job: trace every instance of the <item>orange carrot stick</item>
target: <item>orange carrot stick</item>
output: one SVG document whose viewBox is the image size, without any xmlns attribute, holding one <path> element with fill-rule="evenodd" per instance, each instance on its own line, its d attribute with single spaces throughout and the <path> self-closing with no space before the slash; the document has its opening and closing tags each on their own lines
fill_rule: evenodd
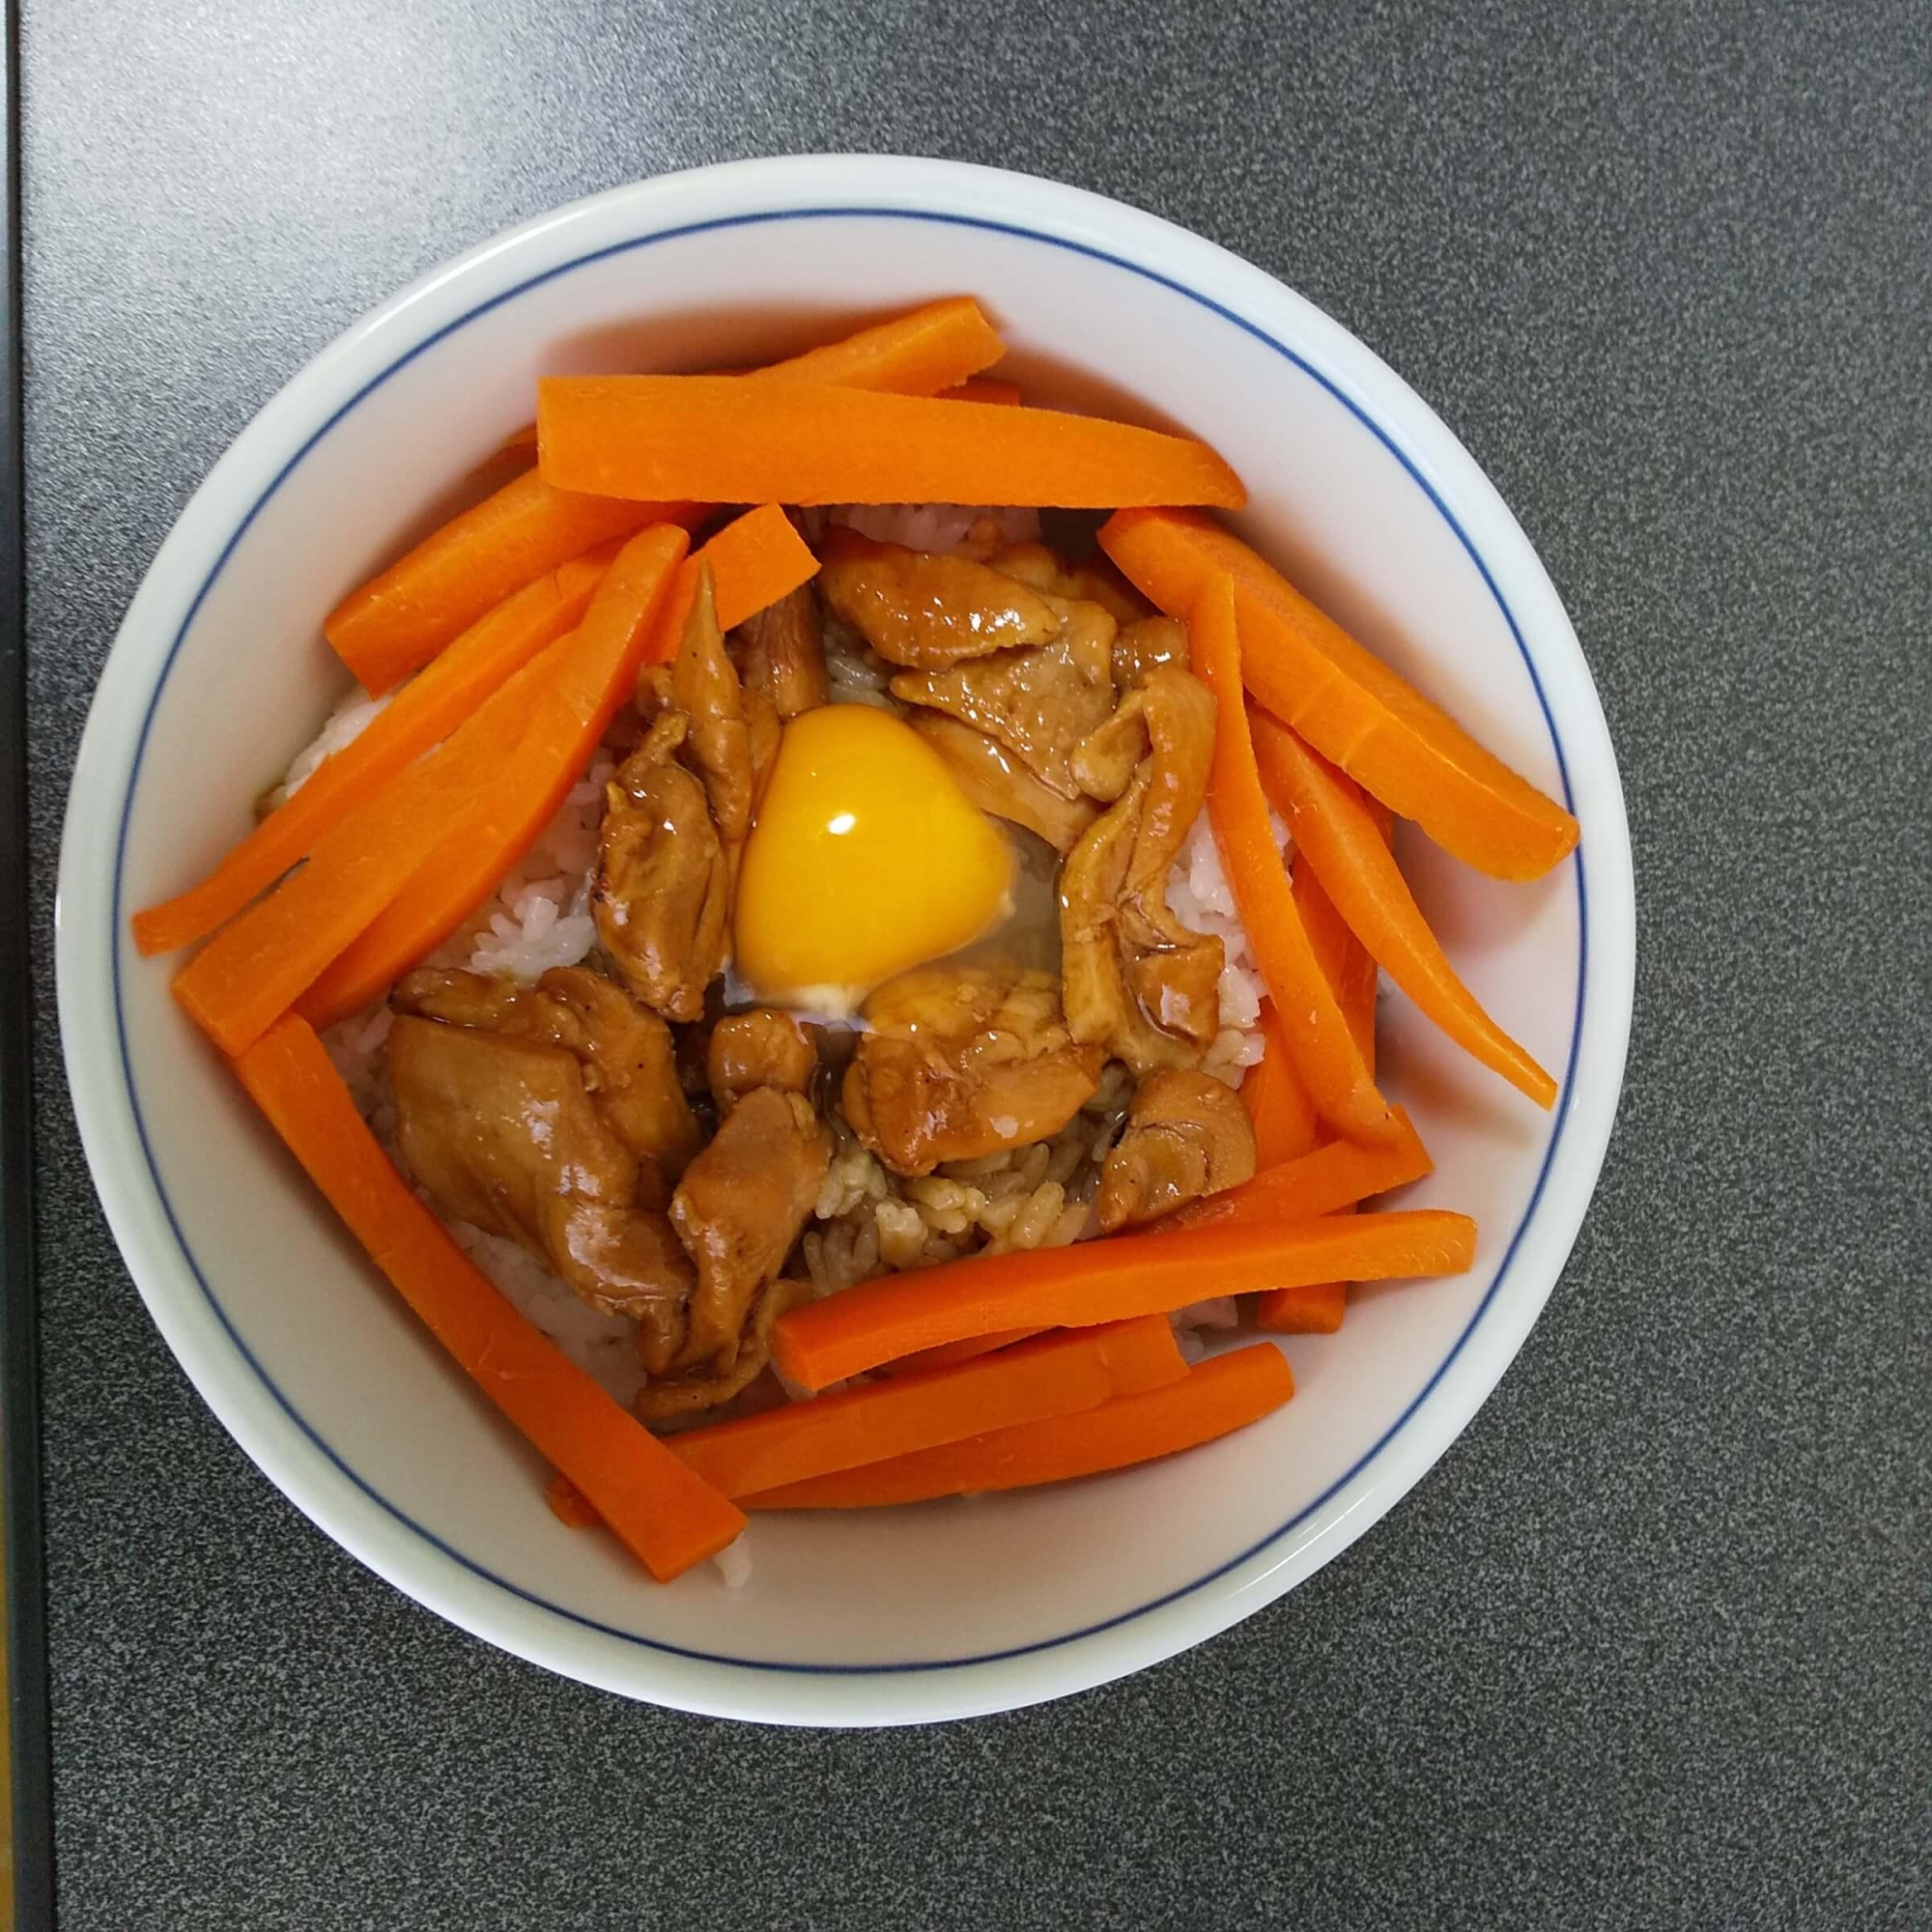
<svg viewBox="0 0 1932 1932">
<path fill-rule="evenodd" d="M 145 955 L 173 951 L 206 935 L 239 912 L 311 850 L 317 838 L 448 734 L 512 673 L 577 624 L 618 547 L 614 542 L 542 576 L 488 613 L 444 651 L 347 746 L 328 756 L 293 797 L 255 827 L 200 884 L 182 895 L 134 915 L 135 942 Z"/>
<path fill-rule="evenodd" d="M 895 1377 L 954 1366 L 1032 1339 L 1044 1331 L 1037 1327 L 1028 1326 L 980 1336 L 972 1336 L 953 1343 L 917 1351 L 881 1365 L 883 1372 Z"/>
<path fill-rule="evenodd" d="M 1005 345 L 972 298 L 954 298 L 938 301 L 759 370 L 733 372 L 749 376 L 771 374 L 784 378 L 913 395 L 946 394 L 967 400 L 1016 403 L 1020 398 L 1016 385 L 976 375 L 1005 355 Z M 533 422 L 511 434 L 500 447 L 506 452 L 537 449 L 537 428 Z"/>
<path fill-rule="evenodd" d="M 1298 851 L 1290 876 L 1293 896 L 1316 957 L 1370 1069 L 1374 1071 L 1376 1056 L 1375 1026 L 1378 984 L 1378 964 L 1342 918 L 1306 855 Z"/>
<path fill-rule="evenodd" d="M 455 817 L 413 844 L 414 866 L 345 940 L 339 926 L 327 965 L 299 993 L 296 1008 L 319 1032 L 360 1010 L 431 952 L 483 904 L 548 824 L 582 773 L 620 703 L 629 696 L 685 543 L 683 531 L 660 525 L 631 540 L 611 567 L 578 631 L 538 661 L 545 673 L 522 709 L 520 735 L 482 783 L 472 786 Z M 267 904 L 300 882 L 307 872 L 296 874 Z"/>
<path fill-rule="evenodd" d="M 998 378 L 976 377 L 940 392 L 944 400 L 970 401 L 1010 407 L 1023 405 L 1023 393 L 1017 384 Z"/>
<path fill-rule="evenodd" d="M 1302 855 L 1297 853 L 1292 876 L 1293 896 L 1318 961 L 1372 1075 L 1376 1068 L 1376 1020 L 1377 970 L 1376 963 L 1339 917 Z M 1334 1333 L 1344 1324 L 1349 1286 L 1339 1281 L 1272 1290 L 1254 1298 L 1253 1317 L 1258 1326 L 1271 1333 Z M 1374 804 L 1378 833 L 1386 845 L 1394 826 L 1385 809 Z M 1344 1214 L 1355 1211 L 1354 1206 L 1344 1204 L 1332 1210 Z"/>
<path fill-rule="evenodd" d="M 640 659 L 640 668 L 670 663 L 678 654 L 696 603 L 699 584 L 699 567 L 696 557 L 686 557 L 674 574 L 662 609 L 653 623 Z"/>
<path fill-rule="evenodd" d="M 1273 1222 L 1118 1236 L 1065 1247 L 980 1256 L 868 1282 L 783 1314 L 775 1326 L 775 1357 L 781 1372 L 807 1388 L 819 1388 L 918 1350 L 1024 1324 L 1079 1327 L 1176 1310 L 1205 1297 L 1330 1278 L 1378 1279 L 1464 1271 L 1473 1263 L 1475 1227 L 1466 1217 L 1432 1209 L 1282 1225 Z"/>
<path fill-rule="evenodd" d="M 1185 617 L 1208 578 L 1223 570 L 1235 578 L 1247 684 L 1254 696 L 1398 814 L 1414 819 L 1444 848 L 1487 874 L 1514 881 L 1541 876 L 1569 855 L 1579 834 L 1573 816 L 1471 739 L 1452 719 L 1335 624 L 1245 545 L 1207 518 L 1180 512 L 1128 510 L 1112 519 L 1100 533 L 1101 545 L 1141 591 L 1169 614 Z"/>
<path fill-rule="evenodd" d="M 1099 507 L 1125 502 L 1202 502 L 1239 508 L 1246 496 L 1233 470 L 1205 443 L 1122 424 L 1048 411 L 865 391 L 779 379 L 634 376 L 544 378 L 539 384 L 540 472 L 559 488 L 624 497 L 660 497 L 667 477 L 707 500 L 793 503 L 939 501 Z"/>
<path fill-rule="evenodd" d="M 1257 1327 L 1268 1333 L 1338 1333 L 1345 1321 L 1349 1285 L 1339 1280 L 1292 1288 L 1277 1288 L 1254 1298 L 1253 1319 Z"/>
<path fill-rule="evenodd" d="M 368 690 L 379 693 L 423 664 L 492 606 L 533 578 L 609 538 L 628 534 L 655 521 L 689 524 L 700 511 L 693 504 L 628 504 L 608 497 L 589 504 L 547 485 L 532 471 L 439 530 L 400 560 L 344 599 L 325 623 L 327 639 Z M 772 366 L 770 372 L 791 380 L 924 396 L 965 382 L 1004 355 L 1006 347 L 975 301 L 946 298 Z M 505 440 L 505 450 L 536 444 L 535 426 Z"/>
<path fill-rule="evenodd" d="M 566 1476 L 559 1473 L 553 1476 L 545 1491 L 545 1502 L 554 1515 L 568 1527 L 581 1528 L 601 1525 L 603 1518 Z"/>
<path fill-rule="evenodd" d="M 1393 1109 L 1396 1130 L 1391 1138 L 1369 1145 L 1335 1139 L 1296 1158 L 1260 1172 L 1246 1183 L 1192 1203 L 1151 1226 L 1149 1234 L 1196 1228 L 1294 1224 L 1336 1213 L 1371 1197 L 1433 1173 L 1433 1162 L 1404 1109 Z"/>
<path fill-rule="evenodd" d="M 1307 1152 L 1321 1143 L 1321 1123 L 1293 1067 L 1293 1050 L 1271 1002 L 1264 1001 L 1258 1024 L 1265 1038 L 1264 1059 L 1248 1071 L 1239 1090 L 1255 1131 L 1258 1169 L 1264 1170 Z"/>
<path fill-rule="evenodd" d="M 1215 839 L 1250 942 L 1303 1087 L 1318 1111 L 1343 1133 L 1369 1140 L 1389 1132 L 1388 1112 L 1309 945 L 1278 849 L 1258 775 L 1243 699 L 1232 582 L 1223 573 L 1210 578 L 1189 623 L 1191 666 L 1215 694 L 1217 716 L 1208 803 Z"/>
<path fill-rule="evenodd" d="M 1260 1343 L 1212 1357 L 1163 1387 L 1116 1399 L 1089 1410 L 997 1431 L 933 1449 L 784 1487 L 744 1499 L 752 1510 L 868 1507 L 1030 1487 L 1130 1466 L 1199 1445 L 1261 1418 L 1293 1398 L 1294 1378 L 1286 1359 L 1273 1345 Z"/>
<path fill-rule="evenodd" d="M 818 562 L 775 505 L 743 517 L 710 538 L 679 565 L 669 592 L 651 630 L 640 663 L 646 666 L 671 662 L 681 646 L 697 592 L 700 569 L 708 564 L 714 571 L 714 593 L 721 628 L 731 629 L 725 611 L 740 609 L 752 615 L 816 573 Z M 770 512 L 784 522 L 789 543 L 761 522 L 750 542 L 733 534 L 755 517 L 762 519 Z M 773 584 L 783 582 L 774 596 L 764 594 Z M 755 540 L 768 535 L 769 545 Z"/>
<path fill-rule="evenodd" d="M 355 938 L 350 942 L 298 997 L 292 1009 L 321 1033 L 370 1007 L 399 978 L 425 959 L 490 898 L 516 859 L 497 844 L 480 845 L 471 828 L 481 823 L 485 808 L 474 803 Z M 505 753 L 505 767 L 515 762 L 515 746 Z"/>
<path fill-rule="evenodd" d="M 309 1176 L 412 1309 L 510 1422 L 563 1474 L 655 1577 L 666 1581 L 730 1544 L 744 1526 L 743 1514 L 696 1475 L 519 1314 L 465 1255 L 411 1188 L 369 1131 L 315 1034 L 298 1019 L 285 1015 L 233 1063 L 242 1081 Z"/>
<path fill-rule="evenodd" d="M 1264 786 L 1294 835 L 1298 861 L 1303 858 L 1356 938 L 1425 1014 L 1456 1043 L 1543 1107 L 1552 1107 L 1558 1088 L 1548 1073 L 1492 1021 L 1457 976 L 1420 910 L 1358 789 L 1280 723 L 1261 713 L 1254 721 L 1254 743 Z"/>
<path fill-rule="evenodd" d="M 809 581 L 818 570 L 818 561 L 779 505 L 767 504 L 745 513 L 710 538 L 695 553 L 695 561 L 708 562 L 713 571 L 718 622 L 727 632 Z"/>
<path fill-rule="evenodd" d="M 175 977 L 172 989 L 181 1005 L 225 1052 L 238 1053 L 285 1011 L 341 950 L 408 883 L 425 856 L 461 824 L 476 799 L 495 783 L 515 749 L 542 678 L 555 668 L 569 639 L 560 639 L 512 677 L 439 749 L 349 813 L 318 840 L 307 862 L 212 938 Z"/>
<path fill-rule="evenodd" d="M 885 1461 L 1000 1429 L 1091 1408 L 1116 1396 L 1141 1392 L 1179 1379 L 1187 1370 L 1166 1318 L 1157 1316 L 1054 1335 L 959 1365 L 867 1385 L 679 1435 L 669 1441 L 673 1453 L 723 1494 L 737 1497 L 871 1463 Z"/>
<path fill-rule="evenodd" d="M 1004 355 L 1007 347 L 977 302 L 967 297 L 939 300 L 838 341 L 766 367 L 758 374 L 866 390 L 927 397 L 968 382 Z"/>
<path fill-rule="evenodd" d="M 325 620 L 325 633 L 339 656 L 370 693 L 382 693 L 423 665 L 496 605 L 533 580 L 611 538 L 626 536 L 652 523 L 680 521 L 692 513 L 692 505 L 612 501 L 609 497 L 582 497 L 557 490 L 530 470 L 438 530 L 405 556 L 344 599 Z"/>
</svg>

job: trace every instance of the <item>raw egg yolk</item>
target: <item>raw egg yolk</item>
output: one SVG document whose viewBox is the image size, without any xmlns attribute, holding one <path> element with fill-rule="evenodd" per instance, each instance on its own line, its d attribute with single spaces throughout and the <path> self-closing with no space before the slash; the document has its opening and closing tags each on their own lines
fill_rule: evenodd
<svg viewBox="0 0 1932 1932">
<path fill-rule="evenodd" d="M 871 988 L 896 974 L 957 950 L 982 936 L 1009 909 L 1015 860 L 1010 843 L 989 818 L 971 804 L 940 756 L 903 722 L 879 708 L 823 706 L 801 714 L 785 727 L 768 785 L 742 859 L 735 904 L 735 970 L 760 999 L 838 1014 L 849 1013 Z"/>
</svg>

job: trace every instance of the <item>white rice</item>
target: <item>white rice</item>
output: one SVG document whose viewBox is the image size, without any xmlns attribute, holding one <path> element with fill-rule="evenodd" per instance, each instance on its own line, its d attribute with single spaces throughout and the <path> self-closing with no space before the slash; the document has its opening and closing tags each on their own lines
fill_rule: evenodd
<svg viewBox="0 0 1932 1932">
<path fill-rule="evenodd" d="M 1220 857 L 1207 811 L 1201 812 L 1170 869 L 1167 900 L 1176 917 L 1188 928 L 1221 938 L 1225 960 L 1219 983 L 1220 1032 L 1204 1064 L 1206 1069 L 1238 1089 L 1246 1069 L 1263 1059 L 1266 1038 L 1257 1026 L 1267 988 L 1251 950 Z M 1271 825 L 1287 865 L 1292 847 L 1286 826 L 1277 814 L 1270 813 Z"/>
<path fill-rule="evenodd" d="M 601 750 L 583 778 L 569 793 L 550 824 L 502 883 L 493 899 L 434 955 L 433 964 L 465 966 L 477 973 L 505 976 L 531 984 L 550 969 L 580 964 L 597 941 L 590 904 L 607 787 L 616 766 L 608 753 Z"/>
</svg>

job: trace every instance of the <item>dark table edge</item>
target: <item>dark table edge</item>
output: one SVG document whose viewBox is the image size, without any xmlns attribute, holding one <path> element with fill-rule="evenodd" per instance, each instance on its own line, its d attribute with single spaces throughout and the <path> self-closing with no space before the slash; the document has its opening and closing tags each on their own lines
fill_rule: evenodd
<svg viewBox="0 0 1932 1932">
<path fill-rule="evenodd" d="M 0 298 L 0 1415 L 4 1415 L 9 1721 L 14 1795 L 14 1926 L 26 1932 L 53 1925 L 52 1837 L 37 1308 L 33 1245 L 32 1052 L 34 1017 L 29 953 L 21 356 L 18 19 L 16 0 L 4 0 L 0 186 L 6 275 Z"/>
</svg>

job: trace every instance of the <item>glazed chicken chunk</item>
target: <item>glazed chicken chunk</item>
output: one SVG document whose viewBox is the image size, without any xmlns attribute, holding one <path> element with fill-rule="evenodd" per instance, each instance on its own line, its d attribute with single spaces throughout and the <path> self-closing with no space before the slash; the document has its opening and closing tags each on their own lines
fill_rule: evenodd
<svg viewBox="0 0 1932 1932">
<path fill-rule="evenodd" d="M 1124 702 L 1098 751 L 1091 739 L 1082 753 L 1090 781 L 1112 784 L 1124 765 L 1131 772 L 1117 800 L 1069 853 L 1061 874 L 1063 978 L 1067 1023 L 1075 1039 L 1102 1044 L 1141 1077 L 1160 1066 L 1197 1066 L 1218 1030 L 1222 943 L 1181 925 L 1166 902 L 1168 869 L 1202 809 L 1212 755 L 1215 710 L 1212 695 L 1190 674 L 1162 667 Z"/>
<path fill-rule="evenodd" d="M 721 843 L 734 855 L 749 834 L 754 799 L 753 731 L 746 693 L 728 654 L 717 619 L 713 583 L 708 567 L 704 567 L 679 652 L 672 664 L 668 683 L 668 703 L 690 721 L 680 757 L 701 780 Z"/>
<path fill-rule="evenodd" d="M 891 694 L 908 703 L 940 711 L 998 741 L 1047 789 L 1065 800 L 1078 800 L 1083 793 L 1072 766 L 1074 753 L 1114 711 L 1111 620 L 1105 620 L 1105 633 L 1063 635 L 1047 644 L 964 661 L 946 670 L 902 672 L 890 680 Z"/>
<path fill-rule="evenodd" d="M 661 1207 L 699 1143 L 699 1130 L 678 1078 L 672 1036 L 666 1024 L 604 976 L 582 967 L 552 969 L 532 987 L 502 978 L 454 970 L 419 969 L 405 976 L 390 995 L 394 1011 L 541 1042 L 570 1051 L 580 1062 L 586 1093 L 599 1112 L 639 1161 L 638 1198 L 643 1206 Z"/>
<path fill-rule="evenodd" d="M 760 1086 L 743 1095 L 725 1118 L 715 1137 L 688 1167 L 672 1200 L 669 1218 L 696 1264 L 699 1285 L 689 1305 L 687 1334 L 676 1367 L 710 1365 L 721 1373 L 733 1369 L 747 1317 L 757 1294 L 778 1276 L 816 1200 L 830 1162 L 830 1138 L 803 1094 Z"/>
<path fill-rule="evenodd" d="M 784 1093 L 807 1094 L 819 1062 L 813 1033 L 790 1013 L 772 1009 L 756 1009 L 723 1016 L 712 1030 L 707 1048 L 707 1081 L 721 1115 L 728 1115 L 737 1102 L 755 1089 L 770 1088 Z"/>
<path fill-rule="evenodd" d="M 942 756 L 967 797 L 983 811 L 1026 827 L 1063 854 L 1069 850 L 1097 815 L 1097 807 L 1088 798 L 1065 799 L 1043 783 L 1008 748 L 990 736 L 938 710 L 916 710 L 910 721 L 915 730 Z"/>
<path fill-rule="evenodd" d="M 1166 667 L 1185 671 L 1191 668 L 1185 624 L 1165 616 L 1148 616 L 1121 626 L 1113 647 L 1113 672 L 1117 687 L 1125 692 L 1146 683 L 1154 672 Z"/>
<path fill-rule="evenodd" d="M 586 1093 L 582 1064 L 565 1048 L 405 1014 L 395 1020 L 387 1040 L 388 1066 L 396 1104 L 398 1150 L 405 1167 L 442 1216 L 516 1240 L 600 1311 L 661 1323 L 680 1314 L 693 1290 L 696 1270 L 664 1214 L 635 1205 L 639 1163 Z"/>
<path fill-rule="evenodd" d="M 985 969 L 923 968 L 903 975 L 875 991 L 864 1009 L 867 1027 L 842 1086 L 845 1117 L 862 1143 L 896 1173 L 923 1176 L 944 1161 L 970 1159 L 1048 1138 L 1068 1122 L 1094 1092 L 1107 1056 L 1099 1046 L 1079 1044 L 1070 1037 L 1061 1008 L 1059 985 L 1050 974 Z"/>
<path fill-rule="evenodd" d="M 728 956 L 732 872 L 700 781 L 673 757 L 689 730 L 684 714 L 667 710 L 655 720 L 645 739 L 621 766 L 609 787 L 592 907 L 599 939 L 630 989 L 642 1003 L 671 1021 L 696 1021 L 702 1013 L 705 987 L 724 969 Z"/>
<path fill-rule="evenodd" d="M 1064 802 L 1081 798 L 1069 762 L 1076 748 L 1113 710 L 1113 654 L 1118 622 L 1102 604 L 1038 587 L 1007 570 L 961 555 L 926 554 L 872 540 L 841 527 L 831 530 L 821 548 L 820 592 L 830 610 L 890 663 L 903 668 L 889 688 L 901 701 L 948 716 L 1007 749 L 1023 772 Z M 1071 581 L 1049 572 L 1049 584 Z"/>
<path fill-rule="evenodd" d="M 890 663 L 913 669 L 939 670 L 1000 649 L 1042 645 L 1059 637 L 1063 624 L 1052 601 L 1010 576 L 964 556 L 924 553 L 867 538 L 848 528 L 835 526 L 821 544 L 818 586 L 828 608 Z"/>
<path fill-rule="evenodd" d="M 712 1032 L 711 1059 L 724 1124 L 700 1151 L 698 1127 L 680 1085 L 670 1031 L 619 986 L 583 967 L 554 970 L 533 987 L 466 972 L 417 971 L 397 984 L 388 1054 L 402 1160 L 442 1215 L 516 1240 L 600 1311 L 637 1320 L 639 1355 L 653 1379 L 639 1407 L 655 1417 L 709 1406 L 740 1389 L 762 1365 L 769 1329 L 789 1292 L 777 1280 L 825 1179 L 830 1140 L 804 1094 L 817 1063 L 810 1037 L 786 1014 L 764 1011 L 729 1016 Z"/>
<path fill-rule="evenodd" d="M 1160 1069 L 1147 1077 L 1135 1092 L 1122 1138 L 1107 1154 L 1095 1202 L 1098 1224 L 1103 1234 L 1153 1220 L 1200 1198 L 1242 1184 L 1256 1172 L 1256 1141 L 1247 1108 L 1235 1091 L 1210 1075 L 1179 1069 Z"/>
<path fill-rule="evenodd" d="M 1010 544 L 987 556 L 990 567 L 1042 593 L 1061 599 L 1098 605 L 1123 629 L 1149 616 L 1149 609 L 1100 554 L 1083 562 L 1069 561 L 1037 541 Z"/>
<path fill-rule="evenodd" d="M 633 994 L 667 1019 L 691 1022 L 701 1016 L 705 989 L 729 963 L 731 904 L 737 859 L 749 832 L 761 780 L 776 753 L 780 721 L 770 697 L 745 690 L 724 645 L 708 568 L 703 570 L 679 654 L 670 668 L 649 667 L 639 678 L 638 709 L 651 721 L 646 734 L 609 785 L 592 907 L 600 939 Z"/>
<path fill-rule="evenodd" d="M 766 696 L 781 723 L 828 701 L 829 687 L 817 604 L 811 584 L 803 584 L 734 630 L 745 690 Z"/>
<path fill-rule="evenodd" d="M 762 1373 L 770 1358 L 772 1330 L 777 1319 L 789 1308 L 812 1297 L 810 1283 L 781 1277 L 759 1292 L 739 1336 L 735 1356 L 729 1368 L 702 1367 L 667 1375 L 655 1372 L 662 1366 L 651 1353 L 651 1337 L 639 1327 L 639 1352 L 653 1377 L 635 1400 L 635 1413 L 650 1424 L 708 1411 L 741 1394 Z"/>
</svg>

